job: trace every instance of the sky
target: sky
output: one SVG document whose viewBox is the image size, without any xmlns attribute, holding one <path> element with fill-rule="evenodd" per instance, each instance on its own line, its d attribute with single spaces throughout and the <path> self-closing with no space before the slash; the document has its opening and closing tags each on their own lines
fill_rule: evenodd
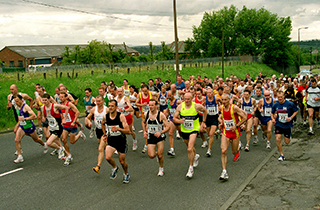
<svg viewBox="0 0 320 210">
<path fill-rule="evenodd" d="M 0 49 L 6 46 L 29 45 L 46 45 L 85 44 L 95 39 L 99 41 L 105 41 L 112 44 L 121 44 L 124 42 L 130 46 L 135 46 L 148 45 L 149 41 L 156 45 L 160 45 L 162 40 L 169 44 L 174 40 L 173 4 L 173 0 L 62 0 L 0 0 Z M 320 39 L 320 7 L 319 0 L 176 0 L 178 17 L 177 19 L 179 40 L 185 40 L 192 37 L 192 26 L 198 27 L 205 12 L 216 11 L 234 4 L 240 11 L 243 6 L 259 9 L 263 7 L 272 13 L 276 13 L 280 17 L 290 17 L 292 21 L 291 41 L 298 41 L 298 28 L 305 27 L 309 28 L 300 30 L 301 40 L 305 40 Z"/>
</svg>

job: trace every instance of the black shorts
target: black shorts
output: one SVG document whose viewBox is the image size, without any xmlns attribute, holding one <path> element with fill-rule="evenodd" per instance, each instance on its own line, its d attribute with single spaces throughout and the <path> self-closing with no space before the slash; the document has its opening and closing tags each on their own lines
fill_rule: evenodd
<svg viewBox="0 0 320 210">
<path fill-rule="evenodd" d="M 291 131 L 292 129 L 290 128 L 286 129 L 276 126 L 275 127 L 275 134 L 284 134 L 284 137 L 289 138 L 291 137 Z"/>
<path fill-rule="evenodd" d="M 96 133 L 97 139 L 101 139 L 101 138 L 103 135 L 102 129 L 100 129 L 96 128 Z"/>
<path fill-rule="evenodd" d="M 135 112 L 139 112 L 140 111 L 138 107 L 133 107 L 133 108 Z"/>
<path fill-rule="evenodd" d="M 24 134 L 30 135 L 35 132 L 36 129 L 34 125 L 33 126 L 27 129 L 25 129 L 21 126 L 18 126 L 26 133 Z"/>
<path fill-rule="evenodd" d="M 46 118 L 45 122 L 42 122 L 42 127 L 49 127 L 48 120 Z"/>
<path fill-rule="evenodd" d="M 165 140 L 166 136 L 167 135 L 163 134 L 158 138 L 153 135 L 154 134 L 149 134 L 148 137 L 148 141 L 147 139 L 148 144 L 157 144 L 157 143 Z"/>
<path fill-rule="evenodd" d="M 197 115 L 199 116 L 199 123 L 203 122 L 203 115 L 199 115 L 201 114 Z"/>
<path fill-rule="evenodd" d="M 314 107 L 307 104 L 307 108 L 311 108 L 314 109 L 314 112 L 319 112 L 319 107 Z"/>
<path fill-rule="evenodd" d="M 116 149 L 119 153 L 127 153 L 128 147 L 127 143 L 126 136 L 122 137 L 112 137 L 108 136 L 107 144 L 112 147 Z"/>
<path fill-rule="evenodd" d="M 50 134 L 53 134 L 60 138 L 63 131 L 63 128 L 60 124 L 59 129 L 59 130 L 50 131 Z"/>
<path fill-rule="evenodd" d="M 182 135 L 180 136 L 185 140 L 189 140 L 190 135 L 193 134 L 197 134 L 200 132 L 196 131 L 191 131 L 193 132 L 187 133 L 181 132 Z"/>
<path fill-rule="evenodd" d="M 218 120 L 219 116 L 220 115 L 212 115 L 214 116 L 207 115 L 206 124 L 207 128 L 213 126 L 213 125 L 218 126 L 219 122 Z"/>
<path fill-rule="evenodd" d="M 254 114 L 254 117 L 257 117 L 259 119 L 261 115 L 261 114 L 257 109 Z"/>
</svg>

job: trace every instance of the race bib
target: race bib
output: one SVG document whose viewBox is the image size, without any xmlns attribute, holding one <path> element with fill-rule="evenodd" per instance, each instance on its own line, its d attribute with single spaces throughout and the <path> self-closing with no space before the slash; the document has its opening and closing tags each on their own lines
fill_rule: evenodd
<svg viewBox="0 0 320 210">
<path fill-rule="evenodd" d="M 25 120 L 23 121 L 19 121 L 19 123 L 22 127 L 23 126 L 27 124 Z"/>
<path fill-rule="evenodd" d="M 149 111 L 149 105 L 145 105 L 147 106 L 143 106 L 142 109 L 143 113 L 145 113 Z"/>
<path fill-rule="evenodd" d="M 160 104 L 161 106 L 165 106 L 166 104 L 165 98 L 160 98 Z"/>
<path fill-rule="evenodd" d="M 57 121 L 56 122 L 55 118 L 51 117 L 53 118 L 47 118 L 48 120 L 49 126 L 49 130 L 59 130 L 59 127 Z"/>
<path fill-rule="evenodd" d="M 279 119 L 278 117 L 279 121 L 279 122 L 283 123 L 287 123 L 287 120 L 286 120 L 288 117 L 288 113 L 278 113 Z"/>
<path fill-rule="evenodd" d="M 103 119 L 102 117 L 95 117 L 95 122 L 96 128 L 101 129 L 101 123 Z"/>
<path fill-rule="evenodd" d="M 169 109 L 170 115 L 170 116 L 174 116 L 175 110 L 176 109 Z"/>
<path fill-rule="evenodd" d="M 158 132 L 159 132 L 159 126 L 158 125 L 148 124 L 148 133 L 153 134 L 154 134 Z"/>
<path fill-rule="evenodd" d="M 128 90 L 124 90 L 124 95 L 129 95 L 130 93 L 130 91 Z"/>
<path fill-rule="evenodd" d="M 71 118 L 69 113 L 68 113 L 66 118 L 66 122 L 71 122 Z M 65 117 L 65 113 L 63 113 L 64 118 Z"/>
<path fill-rule="evenodd" d="M 235 126 L 235 124 L 234 120 L 224 120 L 224 126 L 226 130 L 230 130 L 231 127 Z"/>
<path fill-rule="evenodd" d="M 215 106 L 213 107 L 207 107 L 207 114 L 210 115 L 215 115 L 219 112 L 217 112 L 217 107 Z"/>
<path fill-rule="evenodd" d="M 253 107 L 251 106 L 244 106 L 244 111 L 248 114 L 249 114 L 253 112 Z"/>
<path fill-rule="evenodd" d="M 272 116 L 271 115 L 272 108 L 268 107 L 267 106 L 264 110 L 264 116 L 268 117 Z"/>
<path fill-rule="evenodd" d="M 185 129 L 190 130 L 192 130 L 194 127 L 193 120 L 185 120 L 183 124 Z"/>
<path fill-rule="evenodd" d="M 114 131 L 114 132 L 110 130 L 112 129 L 110 128 L 115 127 L 113 126 L 108 126 L 109 137 L 110 136 L 120 136 L 121 134 L 121 132 L 119 131 Z M 119 127 L 119 125 L 118 125 L 114 126 L 120 128 Z"/>
</svg>

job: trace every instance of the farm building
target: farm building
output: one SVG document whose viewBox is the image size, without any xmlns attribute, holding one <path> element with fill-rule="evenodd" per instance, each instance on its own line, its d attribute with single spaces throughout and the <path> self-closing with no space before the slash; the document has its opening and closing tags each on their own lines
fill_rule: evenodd
<svg viewBox="0 0 320 210">
<path fill-rule="evenodd" d="M 0 52 L 0 59 L 3 63 L 3 67 L 25 67 L 29 65 L 52 64 L 59 63 L 62 59 L 61 54 L 65 51 L 65 47 L 68 46 L 70 50 L 73 50 L 76 45 L 28 45 L 26 46 L 7 46 L 3 48 Z M 138 56 L 139 52 L 127 46 L 126 45 L 127 51 L 129 56 Z M 123 43 L 114 45 L 114 51 L 123 50 L 125 53 L 125 49 Z M 85 45 L 77 45 L 81 48 L 87 47 L 86 43 Z"/>
</svg>

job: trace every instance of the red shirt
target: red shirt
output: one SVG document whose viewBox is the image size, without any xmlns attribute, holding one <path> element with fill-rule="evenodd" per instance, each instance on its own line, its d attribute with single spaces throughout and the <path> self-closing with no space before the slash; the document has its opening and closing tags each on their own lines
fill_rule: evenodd
<svg viewBox="0 0 320 210">
<path fill-rule="evenodd" d="M 75 112 L 70 109 L 69 109 L 68 113 L 66 117 L 66 124 L 63 125 L 63 127 L 69 128 L 76 128 L 76 124 L 75 122 L 73 127 L 71 125 L 75 118 Z M 65 114 L 65 109 L 61 109 L 61 111 L 63 114 L 64 116 Z M 69 102 L 68 100 L 65 106 L 68 106 Z M 63 105 L 62 102 L 61 104 Z"/>
<path fill-rule="evenodd" d="M 307 90 L 308 86 L 307 84 L 306 87 L 304 87 L 301 85 L 297 88 L 297 92 L 298 90 L 303 96 L 304 98 L 306 94 L 306 88 Z"/>
</svg>

